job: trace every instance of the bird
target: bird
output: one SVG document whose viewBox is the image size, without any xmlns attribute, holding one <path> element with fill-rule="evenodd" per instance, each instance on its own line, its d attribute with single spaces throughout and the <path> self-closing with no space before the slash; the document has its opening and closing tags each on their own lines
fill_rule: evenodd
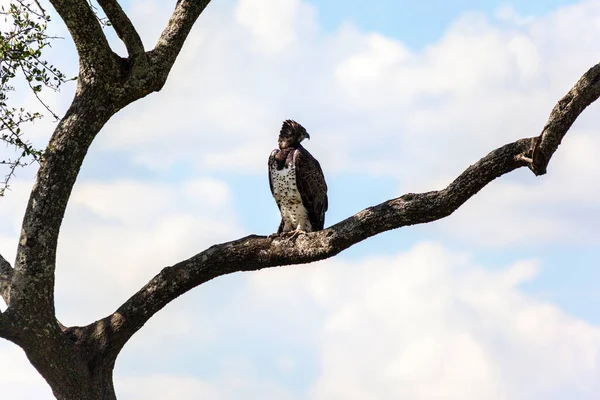
<svg viewBox="0 0 600 400">
<path fill-rule="evenodd" d="M 286 236 L 295 237 L 299 234 L 318 231 L 324 229 L 325 213 L 328 208 L 327 186 L 323 172 L 319 162 L 300 143 L 305 139 L 310 139 L 310 135 L 302 125 L 293 120 L 285 120 L 280 131 L 278 141 L 278 148 L 273 150 L 269 156 L 268 163 L 269 180 L 271 192 L 279 208 L 281 216 L 281 221 L 276 234 L 271 236 Z"/>
</svg>

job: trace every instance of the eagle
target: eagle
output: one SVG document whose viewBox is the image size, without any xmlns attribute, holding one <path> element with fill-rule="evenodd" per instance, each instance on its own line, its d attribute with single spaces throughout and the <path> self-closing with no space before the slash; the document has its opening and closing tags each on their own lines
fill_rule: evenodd
<svg viewBox="0 0 600 400">
<path fill-rule="evenodd" d="M 295 121 L 291 120 L 285 120 L 281 128 L 278 141 L 278 149 L 273 150 L 268 161 L 269 181 L 272 194 L 279 208 L 281 215 L 281 222 L 277 231 L 278 235 L 297 234 L 318 231 L 324 228 L 325 213 L 328 207 L 327 187 L 322 169 L 319 163 L 300 143 L 306 138 L 310 140 L 310 136 L 304 127 Z"/>
</svg>

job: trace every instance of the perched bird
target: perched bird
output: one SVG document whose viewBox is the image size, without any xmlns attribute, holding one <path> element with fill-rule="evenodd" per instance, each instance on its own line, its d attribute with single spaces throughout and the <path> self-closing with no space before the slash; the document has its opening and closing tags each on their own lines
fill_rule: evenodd
<svg viewBox="0 0 600 400">
<path fill-rule="evenodd" d="M 290 233 L 293 237 L 300 233 L 312 232 L 322 230 L 324 226 L 325 213 L 328 208 L 327 187 L 322 169 L 319 163 L 301 144 L 302 140 L 310 137 L 305 128 L 293 120 L 287 120 L 283 122 L 278 141 L 279 148 L 272 151 L 268 161 L 269 179 L 271 191 L 279 208 L 282 218 L 277 233 L 281 235 Z"/>
</svg>

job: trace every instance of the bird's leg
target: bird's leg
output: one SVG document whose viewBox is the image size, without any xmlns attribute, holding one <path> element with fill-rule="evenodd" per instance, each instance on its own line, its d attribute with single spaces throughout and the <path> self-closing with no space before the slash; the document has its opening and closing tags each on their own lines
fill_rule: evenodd
<svg viewBox="0 0 600 400">
<path fill-rule="evenodd" d="M 295 242 L 299 235 L 308 233 L 305 231 L 300 229 L 296 229 L 296 230 L 289 232 L 286 233 L 290 236 L 286 239 L 290 240 L 292 240 Z"/>
<path fill-rule="evenodd" d="M 294 230 L 290 232 L 291 234 L 288 238 L 288 240 L 292 240 L 295 242 L 299 235 L 307 234 L 307 233 L 312 231 L 310 224 L 306 223 L 299 223 L 295 228 Z"/>
</svg>

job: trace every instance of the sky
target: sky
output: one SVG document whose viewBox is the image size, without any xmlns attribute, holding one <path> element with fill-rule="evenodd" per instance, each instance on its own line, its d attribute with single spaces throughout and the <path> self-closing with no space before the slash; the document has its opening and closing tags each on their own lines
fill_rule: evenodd
<svg viewBox="0 0 600 400">
<path fill-rule="evenodd" d="M 403 194 L 441 189 L 471 164 L 501 145 L 540 133 L 552 108 L 584 72 L 600 60 L 600 1 L 399 1 L 213 0 L 198 20 L 163 90 L 128 106 L 107 123 L 91 147 L 70 200 L 59 240 L 56 288 L 58 318 L 66 325 L 84 325 L 109 314 L 162 269 L 216 244 L 251 234 L 273 234 L 280 218 L 267 184 L 266 163 L 284 119 L 292 118 L 304 125 L 312 137 L 305 147 L 321 162 L 330 190 L 326 227 L 367 207 Z M 174 301 L 147 323 L 123 350 L 114 369 L 118 399 L 416 399 L 596 399 L 600 397 L 600 270 L 600 188 L 600 166 L 595 160 L 600 145 L 598 104 L 593 104 L 573 125 L 541 178 L 524 168 L 494 181 L 445 220 L 385 233 L 356 245 L 331 260 L 216 278 Z M 51 391 L 17 346 L 0 341 L 0 393 L 11 399 L 52 399 Z M 14 260 L 20 225 L 35 169 L 20 170 L 7 195 L 0 200 L 0 255 Z M 156 1 L 122 2 L 148 48 L 152 47 L 176 2 Z M 76 75 L 76 53 L 64 27 L 56 16 L 50 28 L 65 39 L 54 43 L 48 57 L 68 75 Z M 29 127 L 28 137 L 41 147 L 48 141 L 55 123 L 48 118 Z M 59 113 L 67 110 L 75 85 L 66 85 L 59 94 L 46 93 L 46 99 Z M 14 100 L 33 107 L 37 104 L 28 92 L 17 90 Z M 108 31 L 114 50 L 124 55 L 124 46 Z"/>
</svg>

